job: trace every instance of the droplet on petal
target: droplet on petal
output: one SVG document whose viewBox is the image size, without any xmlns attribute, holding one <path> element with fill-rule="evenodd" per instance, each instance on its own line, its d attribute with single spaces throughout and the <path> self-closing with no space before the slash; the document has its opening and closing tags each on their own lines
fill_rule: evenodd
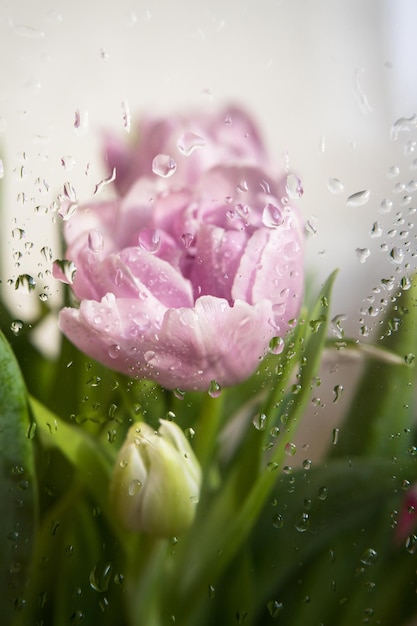
<svg viewBox="0 0 417 626">
<path fill-rule="evenodd" d="M 160 247 L 160 236 L 157 230 L 148 228 L 140 230 L 138 242 L 140 247 L 145 250 L 151 253 L 154 253 L 158 251 Z"/>
<path fill-rule="evenodd" d="M 186 156 L 188 156 L 197 149 L 201 147 L 205 146 L 206 142 L 204 138 L 192 132 L 184 132 L 179 138 L 176 145 L 179 151 Z"/>
<path fill-rule="evenodd" d="M 159 154 L 152 160 L 152 171 L 160 177 L 167 178 L 173 175 L 176 171 L 177 165 L 174 159 L 168 155 L 163 154 Z"/>
<path fill-rule="evenodd" d="M 221 387 L 217 381 L 213 380 L 210 383 L 208 394 L 213 398 L 216 398 L 220 396 L 221 392 Z"/>
<path fill-rule="evenodd" d="M 369 249 L 370 248 L 356 248 L 356 254 L 358 259 L 361 264 L 365 263 L 368 257 L 369 257 L 371 253 Z"/>
<path fill-rule="evenodd" d="M 93 229 L 88 232 L 88 247 L 93 253 L 97 253 L 103 250 L 104 242 L 102 234 L 98 230 Z"/>
<path fill-rule="evenodd" d="M 281 225 L 284 220 L 282 212 L 277 206 L 271 203 L 267 203 L 267 204 L 264 208 L 262 216 L 262 221 L 265 226 L 269 228 L 275 228 Z"/>
</svg>

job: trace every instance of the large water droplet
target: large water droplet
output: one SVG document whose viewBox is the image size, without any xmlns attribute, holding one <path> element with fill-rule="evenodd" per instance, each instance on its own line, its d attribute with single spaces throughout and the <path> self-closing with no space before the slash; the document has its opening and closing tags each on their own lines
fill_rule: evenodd
<svg viewBox="0 0 417 626">
<path fill-rule="evenodd" d="M 24 325 L 23 321 L 19 320 L 15 319 L 17 320 L 12 321 L 10 327 L 10 329 L 15 336 L 17 336 L 21 331 Z"/>
<path fill-rule="evenodd" d="M 262 219 L 263 224 L 269 228 L 274 228 L 278 227 L 283 224 L 284 218 L 281 209 L 275 205 L 271 203 L 267 203 L 263 210 Z"/>
<path fill-rule="evenodd" d="M 258 413 L 253 417 L 252 422 L 257 431 L 261 431 L 265 430 L 266 425 L 266 421 L 267 419 L 265 414 L 263 413 Z"/>
<path fill-rule="evenodd" d="M 363 206 L 369 201 L 370 195 L 370 190 L 362 190 L 350 195 L 346 200 L 347 206 L 352 207 L 358 207 Z"/>
<path fill-rule="evenodd" d="M 279 602 L 275 600 L 272 600 L 267 603 L 267 608 L 269 613 L 273 619 L 276 619 L 281 612 L 283 608 L 283 603 Z"/>
<path fill-rule="evenodd" d="M 403 249 L 398 247 L 394 246 L 391 250 L 389 254 L 390 259 L 392 263 L 397 264 L 401 264 L 404 260 L 404 258 L 405 254 Z"/>
<path fill-rule="evenodd" d="M 173 175 L 176 171 L 177 165 L 174 159 L 168 155 L 163 154 L 159 154 L 152 160 L 152 171 L 160 177 L 167 178 Z"/>
<path fill-rule="evenodd" d="M 206 145 L 206 140 L 202 137 L 192 132 L 184 132 L 178 139 L 177 144 L 176 144 L 179 151 L 186 156 L 188 156 L 197 149 Z"/>
</svg>

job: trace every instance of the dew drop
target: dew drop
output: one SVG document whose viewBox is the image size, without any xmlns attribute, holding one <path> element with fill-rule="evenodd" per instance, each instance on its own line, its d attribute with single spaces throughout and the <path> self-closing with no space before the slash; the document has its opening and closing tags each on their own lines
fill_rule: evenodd
<svg viewBox="0 0 417 626">
<path fill-rule="evenodd" d="M 88 247 L 93 253 L 97 253 L 103 250 L 104 242 L 102 234 L 98 231 L 94 229 L 91 229 L 88 234 Z"/>
<path fill-rule="evenodd" d="M 283 224 L 284 218 L 281 210 L 275 205 L 269 202 L 263 209 L 262 217 L 262 221 L 265 226 L 269 228 L 274 228 L 278 227 Z"/>
<path fill-rule="evenodd" d="M 398 247 L 394 246 L 391 250 L 389 254 L 390 259 L 392 263 L 400 265 L 404 260 L 404 255 L 405 257 L 404 251 L 403 249 Z"/>
<path fill-rule="evenodd" d="M 107 562 L 102 562 L 98 562 L 90 573 L 89 580 L 91 588 L 96 591 L 101 592 L 107 591 L 111 577 L 112 571 L 112 567 L 111 563 Z"/>
<path fill-rule="evenodd" d="M 213 380 L 210 383 L 208 393 L 212 398 L 216 398 L 220 396 L 221 392 L 221 387 L 217 381 Z"/>
<path fill-rule="evenodd" d="M 338 443 L 340 430 L 339 428 L 334 428 L 332 431 L 332 444 L 335 445 Z"/>
<path fill-rule="evenodd" d="M 120 345 L 116 344 L 114 344 L 109 347 L 108 352 L 110 358 L 115 359 L 119 356 L 121 350 Z"/>
<path fill-rule="evenodd" d="M 0 159 L 0 178 L 1 180 L 4 176 L 4 165 L 2 159 Z"/>
<path fill-rule="evenodd" d="M 29 425 L 27 429 L 26 436 L 30 439 L 34 439 L 36 432 L 37 426 L 36 422 L 32 421 Z"/>
<path fill-rule="evenodd" d="M 134 496 L 138 494 L 142 486 L 142 482 L 136 479 L 132 479 L 134 480 L 131 480 L 128 486 L 128 492 L 129 496 Z"/>
<path fill-rule="evenodd" d="M 342 182 L 337 178 L 329 178 L 328 183 L 327 181 L 327 186 L 330 192 L 334 194 L 339 194 L 343 192 L 344 190 L 344 186 Z"/>
<path fill-rule="evenodd" d="M 76 267 L 73 262 L 65 259 L 61 260 L 58 259 L 53 262 L 53 270 L 55 278 L 66 284 L 73 284 L 74 279 L 76 271 Z"/>
<path fill-rule="evenodd" d="M 292 199 L 300 198 L 304 192 L 303 187 L 301 181 L 297 176 L 293 174 L 288 174 L 286 181 L 286 192 L 289 198 Z"/>
<path fill-rule="evenodd" d="M 25 233 L 24 229 L 18 228 L 14 228 L 12 231 L 12 238 L 15 240 L 20 240 L 24 238 L 25 234 Z"/>
<path fill-rule="evenodd" d="M 159 250 L 161 241 L 160 239 L 160 235 L 157 230 L 149 228 L 145 228 L 140 231 L 138 241 L 140 247 L 148 252 L 153 253 L 157 252 Z"/>
<path fill-rule="evenodd" d="M 283 349 L 284 345 L 284 340 L 280 337 L 274 337 L 270 340 L 269 345 L 269 352 L 276 355 L 281 353 Z"/>
<path fill-rule="evenodd" d="M 365 565 L 369 566 L 376 562 L 376 561 L 378 557 L 378 553 L 372 548 L 368 548 L 361 554 L 360 558 L 360 562 Z"/>
<path fill-rule="evenodd" d="M 261 431 L 265 430 L 266 424 L 266 415 L 263 413 L 258 413 L 253 417 L 252 422 L 257 431 Z"/>
<path fill-rule="evenodd" d="M 415 554 L 417 551 L 417 537 L 415 534 L 411 534 L 411 535 L 407 537 L 405 544 L 406 550 L 411 554 Z"/>
<path fill-rule="evenodd" d="M 17 320 L 13 320 L 10 326 L 10 329 L 15 336 L 17 336 L 21 331 L 24 325 L 23 321 L 19 320 L 15 319 Z"/>
<path fill-rule="evenodd" d="M 185 248 L 190 248 L 192 245 L 194 241 L 194 236 L 190 233 L 186 232 L 188 233 L 183 233 L 181 236 L 181 238 L 184 244 Z"/>
<path fill-rule="evenodd" d="M 284 451 L 287 456 L 294 456 L 296 453 L 296 444 L 288 442 L 285 445 Z"/>
<path fill-rule="evenodd" d="M 269 613 L 273 619 L 277 618 L 281 612 L 283 608 L 283 603 L 276 600 L 272 600 L 267 603 L 267 608 Z"/>
<path fill-rule="evenodd" d="M 372 226 L 370 233 L 370 236 L 373 238 L 377 238 L 381 236 L 383 231 L 381 225 L 378 223 L 380 222 L 375 221 Z"/>
<path fill-rule="evenodd" d="M 385 198 L 381 201 L 380 206 L 380 213 L 385 214 L 390 212 L 392 208 L 393 204 L 393 203 L 389 198 Z"/>
<path fill-rule="evenodd" d="M 355 252 L 358 260 L 361 264 L 365 263 L 366 261 L 369 257 L 371 253 L 369 249 L 370 248 L 356 248 Z"/>
<path fill-rule="evenodd" d="M 341 397 L 344 389 L 342 385 L 338 384 L 333 388 L 334 396 L 333 403 L 337 403 Z"/>
<path fill-rule="evenodd" d="M 347 206 L 352 207 L 358 207 L 363 206 L 369 201 L 370 195 L 370 190 L 362 190 L 351 195 L 346 199 Z"/>
<path fill-rule="evenodd" d="M 159 176 L 166 178 L 171 176 L 175 173 L 177 166 L 175 160 L 171 157 L 167 155 L 163 154 L 159 154 L 152 160 L 152 171 Z"/>
<path fill-rule="evenodd" d="M 206 140 L 202 137 L 192 132 L 185 132 L 178 138 L 177 145 L 176 143 L 178 149 L 183 155 L 188 156 L 197 149 L 202 147 L 206 145 Z"/>
<path fill-rule="evenodd" d="M 303 512 L 297 516 L 295 524 L 295 528 L 298 532 L 302 533 L 307 531 L 309 527 L 309 514 L 305 512 Z"/>
<path fill-rule="evenodd" d="M 22 274 L 17 277 L 15 284 L 15 290 L 28 294 L 28 293 L 33 292 L 36 286 L 36 282 L 32 276 L 28 274 Z"/>
</svg>

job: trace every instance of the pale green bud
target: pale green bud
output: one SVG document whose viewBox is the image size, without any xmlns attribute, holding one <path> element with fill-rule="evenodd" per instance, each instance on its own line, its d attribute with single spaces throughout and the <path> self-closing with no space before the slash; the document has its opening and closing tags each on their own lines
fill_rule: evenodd
<svg viewBox="0 0 417 626">
<path fill-rule="evenodd" d="M 193 521 L 199 497 L 201 482 L 201 469 L 192 449 L 182 430 L 173 422 L 160 419 L 161 425 L 157 432 L 144 422 L 138 422 L 131 427 L 119 453 L 111 484 L 111 500 L 124 526 L 133 531 L 144 531 L 157 537 L 170 537 L 179 534 L 188 528 Z"/>
</svg>

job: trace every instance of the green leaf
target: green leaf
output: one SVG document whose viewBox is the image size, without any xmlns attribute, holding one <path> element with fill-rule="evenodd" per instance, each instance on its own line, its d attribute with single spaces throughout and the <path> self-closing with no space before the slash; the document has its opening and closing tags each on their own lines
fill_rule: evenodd
<svg viewBox="0 0 417 626">
<path fill-rule="evenodd" d="M 405 575 L 394 581 L 391 574 L 401 568 L 408 572 L 413 558 L 403 547 L 400 551 L 394 541 L 393 528 L 396 510 L 404 494 L 403 485 L 414 481 L 417 473 L 417 463 L 411 456 L 408 460 L 395 462 L 389 459 L 366 459 L 338 460 L 309 471 L 298 470 L 289 476 L 282 475 L 251 536 L 253 567 L 254 596 L 258 602 L 257 613 L 262 612 L 271 599 L 284 602 L 283 622 L 289 625 L 317 623 L 346 624 L 361 623 L 360 614 L 355 613 L 355 619 L 343 621 L 341 616 L 351 609 L 342 609 L 343 596 L 362 611 L 368 606 L 383 606 L 386 611 L 401 607 L 401 595 L 379 598 L 379 583 L 375 592 L 376 597 L 370 597 L 367 581 L 394 584 L 398 593 L 400 586 L 396 584 L 406 580 Z M 384 528 L 384 532 L 374 532 L 377 526 Z M 394 620 L 380 623 L 402 623 Z M 262 619 L 261 624 L 274 623 Z M 353 600 L 359 593 L 359 602 Z M 372 558 L 366 559 L 368 552 Z"/>
<path fill-rule="evenodd" d="M 402 364 L 398 364 L 394 359 L 380 359 L 378 349 L 374 354 L 370 353 L 370 357 L 360 379 L 359 384 L 340 431 L 337 445 L 332 448 L 332 456 L 358 455 L 367 455 L 391 457 L 405 453 L 412 444 L 415 415 L 414 385 L 416 377 L 414 362 L 414 356 L 417 350 L 417 280 L 415 276 L 408 290 L 403 291 L 387 311 L 377 347 L 395 354 L 401 358 Z"/>
<path fill-rule="evenodd" d="M 0 524 L 0 588 L 2 592 L 2 621 L 9 624 L 16 610 L 24 605 L 24 594 L 33 545 L 37 514 L 37 489 L 35 472 L 33 442 L 31 438 L 33 434 L 30 423 L 25 385 L 18 364 L 10 347 L 3 334 L 0 332 L 0 496 L 1 507 Z"/>
</svg>

